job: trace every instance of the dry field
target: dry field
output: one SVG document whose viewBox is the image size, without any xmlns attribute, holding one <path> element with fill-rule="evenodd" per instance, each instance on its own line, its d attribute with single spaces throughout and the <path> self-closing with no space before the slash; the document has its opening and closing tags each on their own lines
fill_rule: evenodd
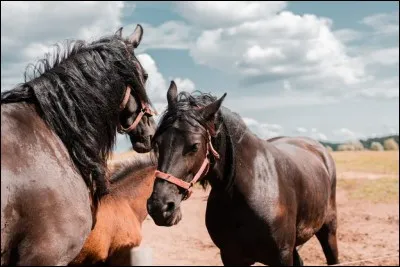
<svg viewBox="0 0 400 267">
<path fill-rule="evenodd" d="M 352 152 L 332 152 L 337 165 L 338 175 L 337 195 L 338 211 L 338 241 L 340 261 L 346 265 L 399 265 L 399 155 L 397 151 L 389 152 L 376 152 L 372 151 Z M 171 227 L 157 227 L 149 216 L 143 224 L 143 245 L 153 248 L 153 265 L 222 265 L 219 255 L 219 251 L 214 245 L 209 236 L 204 223 L 204 217 L 208 192 L 197 187 L 191 199 L 182 204 L 183 214 L 183 219 L 178 225 Z M 327 265 L 321 248 L 315 236 L 302 247 L 299 253 L 303 259 L 305 265 Z M 387 256 L 394 255 L 396 257 L 375 259 L 358 263 L 348 263 L 350 262 Z M 131 157 L 132 153 L 125 153 L 122 157 Z M 121 159 L 119 154 L 114 160 Z"/>
</svg>

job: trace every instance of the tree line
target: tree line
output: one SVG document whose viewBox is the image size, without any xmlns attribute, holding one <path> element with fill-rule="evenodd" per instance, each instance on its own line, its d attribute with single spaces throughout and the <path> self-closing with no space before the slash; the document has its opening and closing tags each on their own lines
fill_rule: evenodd
<svg viewBox="0 0 400 267">
<path fill-rule="evenodd" d="M 343 143 L 338 143 L 326 142 L 320 141 L 324 146 L 333 151 L 350 151 L 371 150 L 375 151 L 394 150 L 399 150 L 399 135 L 391 135 L 389 136 L 381 137 L 369 138 L 365 140 L 354 140 Z"/>
</svg>

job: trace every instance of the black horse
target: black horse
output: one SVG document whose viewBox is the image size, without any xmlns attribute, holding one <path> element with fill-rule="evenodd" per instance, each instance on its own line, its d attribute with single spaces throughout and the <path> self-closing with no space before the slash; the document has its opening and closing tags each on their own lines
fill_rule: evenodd
<svg viewBox="0 0 400 267">
<path fill-rule="evenodd" d="M 205 186 L 208 181 L 212 188 L 208 199 L 206 215 L 206 225 L 213 242 L 219 247 L 224 265 L 251 265 L 256 262 L 272 265 L 301 265 L 302 261 L 295 247 L 305 243 L 315 234 L 319 239 L 329 265 L 338 263 L 338 253 L 336 237 L 337 220 L 335 195 L 336 183 L 335 164 L 329 153 L 320 143 L 305 137 L 278 137 L 267 140 L 260 139 L 249 130 L 239 115 L 225 108 L 220 108 L 225 95 L 218 99 L 206 94 L 193 95 L 183 92 L 178 95 L 176 85 L 172 82 L 167 94 L 168 108 L 161 119 L 154 137 L 154 146 L 158 155 L 158 169 L 152 195 L 148 200 L 148 212 L 158 226 L 170 226 L 178 223 L 182 217 L 180 206 L 182 200 L 189 197 L 194 183 L 198 180 Z"/>
<path fill-rule="evenodd" d="M 131 36 L 122 39 L 122 27 L 113 35 L 105 37 L 91 43 L 80 41 L 69 43 L 64 54 L 59 49 L 53 58 L 48 55 L 35 66 L 32 78 L 28 80 L 25 72 L 26 82 L 1 95 L 1 265 L 66 265 L 78 254 L 95 223 L 95 215 L 99 199 L 108 192 L 106 177 L 108 156 L 115 142 L 116 130 L 128 133 L 134 149 L 138 152 L 147 152 L 151 150 L 151 139 L 155 129 L 155 123 L 151 116 L 150 103 L 145 88 L 147 74 L 135 56 L 134 51 L 142 40 L 143 29 L 139 24 Z"/>
</svg>

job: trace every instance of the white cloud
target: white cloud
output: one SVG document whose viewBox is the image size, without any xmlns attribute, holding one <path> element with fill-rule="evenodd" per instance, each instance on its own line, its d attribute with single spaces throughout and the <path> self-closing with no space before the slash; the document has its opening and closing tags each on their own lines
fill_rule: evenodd
<svg viewBox="0 0 400 267">
<path fill-rule="evenodd" d="M 368 82 L 362 83 L 358 87 L 351 90 L 347 90 L 343 92 L 343 98 L 353 98 L 357 97 L 375 99 L 394 99 L 399 98 L 399 77 L 393 76 L 395 77 L 391 77 L 383 79 L 375 79 L 377 78 L 372 79 Z"/>
<path fill-rule="evenodd" d="M 323 133 L 318 131 L 317 128 L 312 128 L 308 135 L 309 137 L 314 139 L 317 140 L 321 141 L 325 141 L 327 140 L 327 136 Z"/>
<path fill-rule="evenodd" d="M 356 84 L 363 80 L 365 76 L 365 64 L 359 58 L 348 55 L 346 47 L 336 36 L 331 29 L 333 23 L 329 19 L 308 14 L 298 15 L 288 11 L 283 11 L 277 14 L 249 21 L 244 21 L 240 24 L 231 27 L 208 29 L 203 31 L 192 48 L 190 52 L 197 63 L 203 64 L 239 75 L 251 82 L 263 82 L 275 79 L 285 79 L 290 77 L 293 84 L 301 82 L 308 85 L 313 82 L 323 86 L 329 85 L 331 81 L 341 82 L 342 86 Z M 226 3 L 226 8 L 230 8 L 231 3 Z M 307 88 L 307 86 L 296 86 L 296 88 Z"/>
<path fill-rule="evenodd" d="M 383 47 L 379 41 L 382 35 L 391 36 L 398 34 L 398 12 L 371 15 L 363 19 L 362 23 L 372 28 L 374 31 L 363 31 L 347 28 L 333 30 L 333 23 L 329 18 L 321 17 L 311 14 L 296 14 L 286 9 L 286 2 L 257 2 L 253 1 L 221 2 L 180 2 L 176 3 L 178 12 L 198 30 L 199 34 L 195 42 L 189 42 L 190 54 L 196 62 L 234 75 L 243 81 L 245 85 L 283 80 L 285 91 L 307 91 L 304 95 L 305 106 L 316 101 L 310 101 L 310 97 L 317 101 L 313 91 L 318 90 L 322 98 L 324 94 L 328 95 L 334 91 L 337 97 L 357 97 L 398 98 L 398 93 L 385 85 L 386 77 L 381 77 L 379 65 L 394 69 L 398 63 L 398 47 Z M 369 48 L 365 45 L 354 45 L 354 41 L 371 41 L 373 36 L 377 41 L 377 45 Z M 377 85 L 371 88 L 371 84 Z M 290 105 L 293 101 L 287 101 Z"/>
<path fill-rule="evenodd" d="M 344 136 L 350 138 L 351 138 L 355 137 L 355 133 L 350 130 L 346 128 L 342 128 L 338 130 L 333 131 L 335 132 L 333 133 L 338 136 Z"/>
<path fill-rule="evenodd" d="M 351 29 L 340 29 L 333 32 L 338 39 L 342 42 L 344 43 L 348 43 L 353 41 L 358 40 L 365 36 L 365 34 L 359 31 L 358 31 Z"/>
<path fill-rule="evenodd" d="M 182 79 L 183 78 L 173 78 L 170 80 L 174 80 L 176 84 L 179 91 L 184 91 L 191 92 L 195 91 L 195 84 L 190 79 L 186 78 Z"/>
<path fill-rule="evenodd" d="M 182 1 L 177 3 L 177 9 L 184 18 L 197 25 L 207 28 L 227 27 L 236 25 L 243 22 L 256 20 L 272 16 L 286 7 L 287 5 L 285 1 L 262 2 L 260 1 L 234 1 L 230 2 L 220 1 Z"/>
<path fill-rule="evenodd" d="M 167 81 L 164 77 L 159 71 L 157 65 L 155 61 L 149 54 L 144 53 L 137 56 L 138 59 L 146 70 L 148 72 L 149 76 L 146 87 L 149 97 L 154 105 L 159 114 L 167 107 L 167 100 L 166 96 L 171 80 L 174 80 L 177 86 L 179 92 L 183 91 L 192 92 L 196 89 L 195 85 L 193 81 L 187 78 L 171 78 L 170 76 Z"/>
<path fill-rule="evenodd" d="M 23 73 L 28 63 L 33 63 L 48 51 L 49 46 L 67 39 L 82 39 L 89 40 L 94 39 L 106 34 L 110 34 L 115 32 L 121 24 L 122 9 L 125 3 L 121 1 L 109 2 L 88 1 L 78 2 L 13 2 L 9 1 L 1 3 L 1 84 L 1 90 L 7 90 L 18 83 L 23 82 Z M 6 71 L 13 64 L 13 72 Z M 18 18 L 17 22 L 14 18 Z"/>
<path fill-rule="evenodd" d="M 154 102 L 158 102 L 166 100 L 166 94 L 168 87 L 165 79 L 159 71 L 155 61 L 149 54 L 143 53 L 145 54 L 139 54 L 137 57 L 141 64 L 148 74 L 148 79 L 146 88 L 150 98 Z"/>
<path fill-rule="evenodd" d="M 309 129 L 302 127 L 297 127 L 295 130 L 296 135 L 301 136 L 306 136 L 312 138 L 316 140 L 322 141 L 326 141 L 328 139 L 326 135 L 318 130 L 317 128 L 313 128 Z"/>
<path fill-rule="evenodd" d="M 368 55 L 366 59 L 368 64 L 392 65 L 398 65 L 399 63 L 399 47 L 397 46 L 398 47 L 393 47 L 378 49 L 374 51 L 373 51 Z"/>
<path fill-rule="evenodd" d="M 317 140 L 323 141 L 327 141 L 327 139 L 328 139 L 326 135 L 322 133 L 317 133 L 314 138 Z"/>
<path fill-rule="evenodd" d="M 297 129 L 296 127 L 296 132 L 299 133 L 304 134 L 302 133 L 307 133 L 308 131 L 306 128 L 302 127 L 298 127 Z"/>
<path fill-rule="evenodd" d="M 244 117 L 243 119 L 244 121 L 251 131 L 263 139 L 266 139 L 279 136 L 283 136 L 285 134 L 284 129 L 281 125 L 275 124 L 271 124 L 260 122 L 252 118 Z M 317 128 L 312 128 L 309 130 L 303 127 L 299 127 L 295 129 L 296 136 L 304 136 L 312 138 L 316 140 L 322 141 L 326 141 L 328 139 L 325 134 L 317 130 Z"/>
<path fill-rule="evenodd" d="M 266 94 L 253 96 L 249 96 L 231 97 L 226 99 L 226 105 L 233 108 L 236 107 L 240 107 L 240 112 L 247 111 L 254 111 L 252 112 L 263 110 L 286 107 L 304 106 L 308 106 L 313 105 L 313 106 L 324 105 L 336 103 L 340 100 L 337 97 L 320 95 L 322 94 L 317 92 L 310 93 L 306 93 L 295 91 L 285 91 L 279 95 L 275 95 L 271 96 Z M 251 103 L 251 105 L 243 105 L 243 103 Z"/>
<path fill-rule="evenodd" d="M 250 130 L 261 138 L 264 139 L 270 138 L 282 135 L 284 130 L 283 127 L 277 124 L 274 124 L 262 123 L 252 118 L 244 117 L 243 120 L 250 129 Z"/>
<path fill-rule="evenodd" d="M 141 44 L 138 48 L 138 52 L 143 52 L 152 49 L 188 49 L 191 43 L 195 37 L 195 31 L 192 26 L 189 25 L 182 21 L 168 21 L 156 26 L 147 23 L 137 22 L 141 24 L 144 30 L 144 37 Z M 124 32 L 132 32 L 137 24 L 131 24 L 124 27 Z"/>
<path fill-rule="evenodd" d="M 357 140 L 364 139 L 366 136 L 360 133 L 354 132 L 347 128 L 339 128 L 341 129 L 334 130 L 333 133 L 335 136 L 339 137 L 344 140 Z"/>
<path fill-rule="evenodd" d="M 361 23 L 365 24 L 365 25 L 369 26 L 375 30 L 375 32 L 381 35 L 388 35 L 399 34 L 399 13 L 400 12 L 397 11 L 390 13 L 380 13 L 371 15 L 366 17 L 362 19 Z"/>
</svg>

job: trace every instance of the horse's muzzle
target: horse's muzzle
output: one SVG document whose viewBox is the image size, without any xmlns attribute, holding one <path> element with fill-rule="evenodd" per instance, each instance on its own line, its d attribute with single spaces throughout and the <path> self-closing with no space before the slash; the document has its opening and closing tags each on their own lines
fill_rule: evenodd
<svg viewBox="0 0 400 267">
<path fill-rule="evenodd" d="M 132 149 L 139 153 L 146 153 L 151 151 L 152 149 L 151 142 L 152 136 L 148 136 L 144 137 L 131 137 Z"/>
<path fill-rule="evenodd" d="M 161 226 L 168 226 L 167 227 L 175 225 L 180 222 L 181 218 L 182 220 L 182 215 L 180 207 L 176 207 L 174 202 L 168 202 L 162 203 L 158 201 L 154 200 L 150 198 L 147 202 L 147 209 L 148 213 L 151 217 L 155 223 L 156 225 Z"/>
</svg>

